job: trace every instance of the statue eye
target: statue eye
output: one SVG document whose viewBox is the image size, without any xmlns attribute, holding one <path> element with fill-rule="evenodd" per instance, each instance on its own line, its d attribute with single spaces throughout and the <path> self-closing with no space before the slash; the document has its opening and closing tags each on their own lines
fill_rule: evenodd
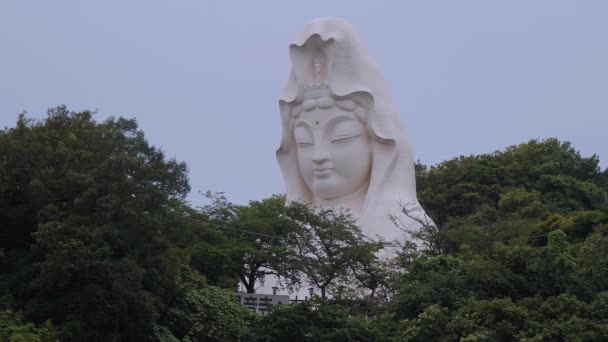
<svg viewBox="0 0 608 342">
<path fill-rule="evenodd" d="M 348 142 L 362 135 L 363 134 L 363 130 L 359 121 L 353 118 L 347 117 L 338 117 L 334 125 L 331 129 L 331 143 L 339 143 Z"/>
<path fill-rule="evenodd" d="M 332 143 L 348 142 L 361 135 L 362 134 L 341 134 L 343 135 L 338 135 L 333 137 L 332 139 Z"/>
<path fill-rule="evenodd" d="M 313 139 L 312 135 L 309 130 L 303 127 L 297 127 L 294 133 L 296 143 L 301 146 L 305 146 L 312 145 L 313 143 Z"/>
<path fill-rule="evenodd" d="M 295 139 L 296 143 L 301 146 L 306 146 L 313 145 L 313 141 L 310 137 L 304 136 L 296 136 Z"/>
<path fill-rule="evenodd" d="M 306 141 L 296 140 L 296 142 L 299 146 L 304 147 L 308 146 L 312 146 L 314 144 L 310 141 Z"/>
</svg>

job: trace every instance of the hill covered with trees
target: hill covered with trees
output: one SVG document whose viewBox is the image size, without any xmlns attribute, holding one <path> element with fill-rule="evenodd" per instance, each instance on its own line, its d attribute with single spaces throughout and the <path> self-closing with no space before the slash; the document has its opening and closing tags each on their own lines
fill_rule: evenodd
<svg viewBox="0 0 608 342">
<path fill-rule="evenodd" d="M 555 139 L 533 140 L 489 154 L 459 157 L 434 166 L 416 165 L 419 201 L 436 222 L 415 235 L 427 248 L 401 244 L 398 255 L 391 260 L 377 259 L 376 252 L 388 242 L 366 239 L 347 213 L 311 210 L 299 205 L 286 207 L 281 195 L 237 205 L 221 194 L 208 193 L 209 204 L 198 209 L 184 199 L 190 190 L 186 164 L 169 158 L 147 141 L 135 121 L 116 117 L 97 123 L 90 111 L 71 112 L 63 106 L 49 110 L 46 120 L 34 121 L 21 114 L 15 126 L 0 131 L 0 340 L 26 341 L 564 341 L 608 341 L 608 170 L 601 170 L 597 156 L 584 157 L 568 143 Z M 269 275 L 280 278 L 286 289 L 300 286 L 304 278 L 311 280 L 321 295 L 304 303 L 283 306 L 266 317 L 252 315 L 232 298 L 234 286 L 240 282 L 249 293 Z"/>
</svg>

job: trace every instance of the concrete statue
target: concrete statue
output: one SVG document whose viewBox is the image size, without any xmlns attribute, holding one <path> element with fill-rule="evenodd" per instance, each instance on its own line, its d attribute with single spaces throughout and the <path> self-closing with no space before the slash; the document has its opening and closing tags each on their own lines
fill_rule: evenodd
<svg viewBox="0 0 608 342">
<path fill-rule="evenodd" d="M 313 206 L 348 209 L 367 236 L 402 241 L 408 239 L 407 234 L 397 228 L 389 217 L 390 213 L 410 230 L 420 228 L 420 219 L 427 218 L 416 197 L 414 159 L 403 122 L 389 94 L 386 84 L 372 60 L 360 36 L 349 23 L 335 17 L 313 20 L 290 45 L 291 71 L 288 82 L 279 100 L 282 126 L 282 140 L 276 154 L 286 186 L 287 202 L 298 201 Z M 401 211 L 402 204 L 411 210 L 407 216 Z"/>
</svg>

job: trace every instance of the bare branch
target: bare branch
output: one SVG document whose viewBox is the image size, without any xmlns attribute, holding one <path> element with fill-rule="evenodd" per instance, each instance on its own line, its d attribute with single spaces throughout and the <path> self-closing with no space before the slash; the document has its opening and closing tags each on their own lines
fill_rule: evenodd
<svg viewBox="0 0 608 342">
<path fill-rule="evenodd" d="M 442 254 L 442 244 L 443 240 L 440 230 L 432 220 L 427 216 L 422 208 L 416 203 L 399 203 L 402 214 L 409 219 L 417 223 L 417 227 L 412 229 L 398 216 L 393 214 L 389 214 L 389 217 L 396 227 L 408 234 L 416 241 L 419 241 L 423 246 L 423 252 L 433 255 Z"/>
</svg>

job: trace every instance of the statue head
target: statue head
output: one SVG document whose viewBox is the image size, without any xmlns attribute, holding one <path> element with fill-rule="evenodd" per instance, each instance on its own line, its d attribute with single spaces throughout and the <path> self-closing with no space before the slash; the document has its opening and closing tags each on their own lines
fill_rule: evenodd
<svg viewBox="0 0 608 342">
<path fill-rule="evenodd" d="M 416 196 L 414 162 L 412 153 L 401 118 L 389 95 L 385 83 L 368 53 L 359 35 L 351 25 L 340 19 L 326 18 L 312 21 L 290 46 L 290 54 L 292 66 L 290 77 L 279 101 L 283 134 L 277 157 L 287 188 L 287 202 L 298 201 L 314 206 L 342 207 L 351 211 L 366 234 L 370 236 L 378 235 L 389 240 L 395 239 L 404 240 L 403 235 L 389 219 L 389 214 L 399 215 L 401 205 L 419 206 Z M 415 222 L 408 218 L 403 221 Z"/>
</svg>

